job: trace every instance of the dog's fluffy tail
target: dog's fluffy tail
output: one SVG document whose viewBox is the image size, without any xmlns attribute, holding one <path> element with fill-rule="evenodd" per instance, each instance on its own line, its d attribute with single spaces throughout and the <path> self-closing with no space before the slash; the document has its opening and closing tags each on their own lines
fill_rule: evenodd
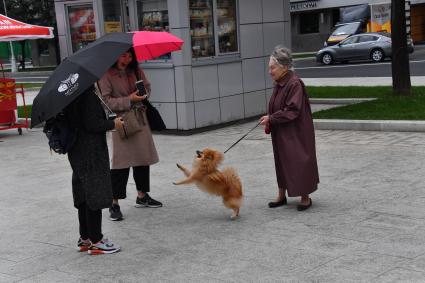
<svg viewBox="0 0 425 283">
<path fill-rule="evenodd" d="M 235 194 L 234 197 L 242 197 L 242 186 L 241 181 L 239 177 L 234 168 L 230 167 L 225 167 L 222 172 L 224 177 L 225 177 L 225 181 L 229 187 L 232 191 L 231 194 Z"/>
</svg>

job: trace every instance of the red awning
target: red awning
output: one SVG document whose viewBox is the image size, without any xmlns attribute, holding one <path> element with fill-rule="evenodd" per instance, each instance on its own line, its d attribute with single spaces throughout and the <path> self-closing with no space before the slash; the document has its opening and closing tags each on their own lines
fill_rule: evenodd
<svg viewBox="0 0 425 283">
<path fill-rule="evenodd" d="M 27 24 L 10 18 L 0 14 L 0 41 L 13 41 L 29 39 L 33 39 L 52 38 L 54 37 L 53 32 L 53 27 L 47 27 Z"/>
</svg>

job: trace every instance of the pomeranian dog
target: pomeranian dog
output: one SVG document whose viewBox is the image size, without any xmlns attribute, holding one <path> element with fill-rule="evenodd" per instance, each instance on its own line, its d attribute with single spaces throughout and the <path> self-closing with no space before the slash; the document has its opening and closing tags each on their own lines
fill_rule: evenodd
<svg viewBox="0 0 425 283">
<path fill-rule="evenodd" d="M 221 196 L 223 200 L 223 204 L 228 208 L 233 210 L 231 217 L 232 220 L 238 217 L 243 198 L 242 185 L 239 177 L 233 168 L 226 168 L 219 172 L 218 167 L 224 159 L 223 153 L 207 148 L 202 151 L 197 150 L 195 158 L 193 162 L 192 171 L 179 164 L 176 165 L 184 174 L 187 177 L 183 180 L 172 183 L 175 185 L 188 184 L 195 183 L 201 190 L 213 195 Z"/>
</svg>

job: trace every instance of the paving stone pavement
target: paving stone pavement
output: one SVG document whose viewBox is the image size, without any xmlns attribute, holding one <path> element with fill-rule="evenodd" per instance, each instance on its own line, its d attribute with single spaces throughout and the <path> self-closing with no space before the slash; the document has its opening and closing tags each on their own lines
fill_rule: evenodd
<svg viewBox="0 0 425 283">
<path fill-rule="evenodd" d="M 296 212 L 297 198 L 290 198 L 288 206 L 274 209 L 267 208 L 267 204 L 277 193 L 270 137 L 257 128 L 226 154 L 225 166 L 235 166 L 243 182 L 245 197 L 240 219 L 233 221 L 229 220 L 230 212 L 222 206 L 220 199 L 201 192 L 194 186 L 173 186 L 171 182 L 183 177 L 175 165 L 176 161 L 190 167 L 195 150 L 210 147 L 223 151 L 255 125 L 254 121 L 189 136 L 154 135 L 161 161 L 151 168 L 151 195 L 164 203 L 164 207 L 156 209 L 135 208 L 135 186 L 131 177 L 128 188 L 128 198 L 120 203 L 126 220 L 119 222 L 110 222 L 106 210 L 103 216 L 104 235 L 122 245 L 122 252 L 113 255 L 93 256 L 76 252 L 76 242 L 78 237 L 77 214 L 72 205 L 71 188 L 71 173 L 66 156 L 49 155 L 46 139 L 40 129 L 25 131 L 23 136 L 18 136 L 15 131 L 0 131 L 0 187 L 2 194 L 0 201 L 0 282 L 425 282 L 425 189 L 424 185 L 425 133 L 393 132 L 317 131 L 316 136 L 319 169 L 321 181 L 318 191 L 312 195 L 313 207 L 305 212 Z"/>
</svg>

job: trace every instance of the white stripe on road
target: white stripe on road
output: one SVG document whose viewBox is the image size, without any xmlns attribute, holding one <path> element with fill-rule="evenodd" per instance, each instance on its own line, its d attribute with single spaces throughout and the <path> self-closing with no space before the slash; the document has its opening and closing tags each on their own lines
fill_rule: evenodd
<svg viewBox="0 0 425 283">
<path fill-rule="evenodd" d="M 12 78 L 16 80 L 25 79 L 25 80 L 28 79 L 47 79 L 50 77 L 10 77 L 8 78 Z"/>
<path fill-rule="evenodd" d="M 333 66 L 321 66 L 303 67 L 295 67 L 296 70 L 317 69 L 319 69 L 326 68 L 324 69 L 339 68 L 355 67 L 372 66 L 389 65 L 392 63 L 390 62 L 386 62 L 384 63 L 376 63 L 358 64 L 352 64 Z M 410 63 L 420 63 L 425 62 L 425 60 L 417 60 L 413 61 L 410 61 Z"/>
</svg>

